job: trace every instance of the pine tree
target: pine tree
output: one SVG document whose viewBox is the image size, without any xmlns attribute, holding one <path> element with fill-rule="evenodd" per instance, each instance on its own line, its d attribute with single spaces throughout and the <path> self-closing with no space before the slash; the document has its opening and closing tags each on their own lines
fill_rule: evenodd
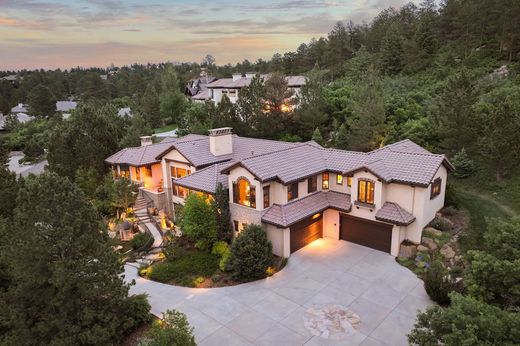
<svg viewBox="0 0 520 346">
<path fill-rule="evenodd" d="M 382 50 L 381 55 L 381 66 L 383 71 L 391 75 L 399 73 L 402 69 L 404 65 L 403 60 L 404 52 L 402 39 L 396 27 L 392 25 L 387 32 L 384 38 Z"/>
<path fill-rule="evenodd" d="M 324 143 L 324 140 L 322 136 L 319 128 L 316 128 L 312 136 L 312 140 L 321 145 L 325 144 Z"/>
<path fill-rule="evenodd" d="M 9 219 L 13 216 L 13 212 L 16 204 L 16 199 L 18 186 L 17 185 L 16 174 L 10 171 L 7 164 L 8 162 L 8 156 L 4 146 L 0 146 L 0 219 L 4 218 Z"/>
<path fill-rule="evenodd" d="M 117 109 L 110 105 L 98 106 L 91 103 L 86 103 L 79 107 L 72 118 L 68 121 L 61 124 L 53 133 L 50 140 L 48 158 L 50 169 L 59 174 L 73 179 L 78 168 L 94 168 L 101 178 L 106 170 L 105 159 L 120 149 L 119 143 L 124 134 L 124 121 L 117 114 Z"/>
<path fill-rule="evenodd" d="M 465 178 L 470 176 L 474 172 L 475 168 L 473 160 L 469 157 L 464 147 L 458 152 L 457 152 L 451 161 L 455 168 L 454 175 L 458 178 Z"/>
<path fill-rule="evenodd" d="M 146 121 L 152 128 L 156 128 L 161 126 L 162 122 L 160 110 L 160 105 L 159 98 L 157 92 L 153 86 L 149 86 L 146 90 L 140 101 L 140 105 L 143 116 Z"/>
<path fill-rule="evenodd" d="M 173 65 L 168 64 L 165 69 L 161 77 L 161 91 L 159 99 L 160 101 L 160 107 L 161 117 L 165 120 L 172 123 L 178 123 L 181 116 L 186 107 L 187 101 L 181 91 L 178 78 Z"/>
<path fill-rule="evenodd" d="M 375 149 L 379 147 L 383 144 L 387 130 L 385 123 L 386 118 L 382 95 L 381 87 L 379 78 L 374 70 L 370 69 L 365 77 L 364 83 L 359 87 L 355 99 L 354 116 L 348 120 L 350 136 L 348 140 L 350 149 L 362 151 L 367 151 Z"/>
<path fill-rule="evenodd" d="M 101 345 L 114 344 L 128 326 L 129 320 L 122 310 L 127 304 L 128 287 L 121 278 L 122 267 L 117 256 L 110 248 L 107 236 L 94 209 L 85 199 L 83 193 L 68 180 L 53 173 L 45 173 L 37 177 L 33 176 L 27 178 L 18 195 L 18 204 L 15 212 L 13 233 L 7 251 L 7 263 L 12 282 L 3 299 L 9 308 L 6 312 L 8 329 L 5 339 L 6 344 L 29 345 L 43 344 L 66 345 Z"/>
<path fill-rule="evenodd" d="M 259 75 L 255 75 L 252 79 L 249 85 L 241 89 L 238 95 L 237 106 L 237 112 L 243 124 L 243 136 L 255 136 L 260 123 L 266 115 L 263 113 L 264 107 L 263 101 L 265 89 L 261 79 Z"/>
<path fill-rule="evenodd" d="M 31 90 L 28 96 L 28 113 L 32 116 L 40 118 L 46 118 L 51 116 L 55 114 L 56 110 L 56 100 L 54 96 L 47 86 L 40 84 Z"/>
</svg>

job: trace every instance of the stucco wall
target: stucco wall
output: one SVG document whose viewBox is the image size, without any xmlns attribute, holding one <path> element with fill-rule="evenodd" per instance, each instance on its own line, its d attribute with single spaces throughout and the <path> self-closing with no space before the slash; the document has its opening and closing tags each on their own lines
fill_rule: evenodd
<svg viewBox="0 0 520 346">
<path fill-rule="evenodd" d="M 339 211 L 331 209 L 328 209 L 323 212 L 323 237 L 327 237 L 335 239 L 339 239 Z"/>
<path fill-rule="evenodd" d="M 189 170 L 193 173 L 197 170 L 195 167 L 191 165 L 187 159 L 175 149 L 173 149 L 165 155 L 161 161 L 161 165 L 163 180 L 163 187 L 167 197 L 168 203 L 168 210 L 171 215 L 174 215 L 174 203 L 184 204 L 184 200 L 181 198 L 173 195 L 172 188 L 172 182 L 171 171 L 170 167 L 180 167 Z M 174 160 L 175 162 L 170 161 Z"/>
<path fill-rule="evenodd" d="M 273 225 L 265 224 L 264 227 L 266 230 L 268 239 L 271 241 L 273 249 L 273 253 L 278 256 L 285 257 L 290 257 L 290 239 L 288 236 L 290 231 L 287 227 L 286 229 L 279 228 Z"/>
</svg>

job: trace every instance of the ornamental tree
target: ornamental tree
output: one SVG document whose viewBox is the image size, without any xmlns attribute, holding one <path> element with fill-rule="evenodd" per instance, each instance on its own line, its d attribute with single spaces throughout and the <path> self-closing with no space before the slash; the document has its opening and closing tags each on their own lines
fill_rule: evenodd
<svg viewBox="0 0 520 346">
<path fill-rule="evenodd" d="M 206 202 L 205 198 L 195 193 L 191 193 L 186 200 L 183 211 L 183 216 L 181 222 L 181 227 L 182 231 L 191 241 L 195 242 L 198 247 L 208 250 L 217 237 L 217 226 L 214 209 L 212 205 Z"/>
</svg>

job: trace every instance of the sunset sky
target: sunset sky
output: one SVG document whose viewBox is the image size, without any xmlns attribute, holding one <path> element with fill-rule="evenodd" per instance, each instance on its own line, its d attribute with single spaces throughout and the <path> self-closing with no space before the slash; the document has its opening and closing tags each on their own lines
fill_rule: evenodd
<svg viewBox="0 0 520 346">
<path fill-rule="evenodd" d="M 369 21 L 381 10 L 390 6 L 398 7 L 409 1 L 403 0 L 282 0 L 247 1 L 229 0 L 217 1 L 195 0 L 188 1 L 144 0 L 138 1 L 92 0 L 67 1 L 63 0 L 0 0 L 0 69 L 43 68 L 60 68 L 120 65 L 139 63 L 173 61 L 201 61 L 206 54 L 212 54 L 216 59 L 216 64 L 235 63 L 246 58 L 254 62 L 258 58 L 269 59 L 274 53 L 295 50 L 300 43 L 326 34 L 337 21 L 351 20 L 355 23 Z"/>
</svg>

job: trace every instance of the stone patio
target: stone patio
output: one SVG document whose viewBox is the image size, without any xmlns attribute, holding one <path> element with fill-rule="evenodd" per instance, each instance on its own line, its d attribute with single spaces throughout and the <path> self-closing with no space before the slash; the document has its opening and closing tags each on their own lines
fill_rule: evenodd
<svg viewBox="0 0 520 346">
<path fill-rule="evenodd" d="M 136 285 L 131 288 L 131 293 L 148 293 L 153 314 L 160 316 L 163 311 L 174 308 L 186 314 L 190 323 L 194 327 L 197 343 L 203 345 L 407 345 L 407 335 L 413 327 L 418 310 L 423 310 L 432 303 L 425 292 L 421 281 L 412 272 L 396 263 L 393 257 L 385 253 L 355 244 L 326 238 L 318 240 L 292 255 L 286 268 L 272 277 L 262 280 L 237 286 L 211 289 L 196 289 L 172 286 L 146 280 L 138 277 L 136 268 L 129 265 L 125 267 L 126 280 L 136 279 Z M 318 336 L 305 326 L 304 317 L 308 311 L 315 311 L 333 305 L 346 308 L 353 323 L 359 316 L 359 322 L 337 339 Z"/>
</svg>

